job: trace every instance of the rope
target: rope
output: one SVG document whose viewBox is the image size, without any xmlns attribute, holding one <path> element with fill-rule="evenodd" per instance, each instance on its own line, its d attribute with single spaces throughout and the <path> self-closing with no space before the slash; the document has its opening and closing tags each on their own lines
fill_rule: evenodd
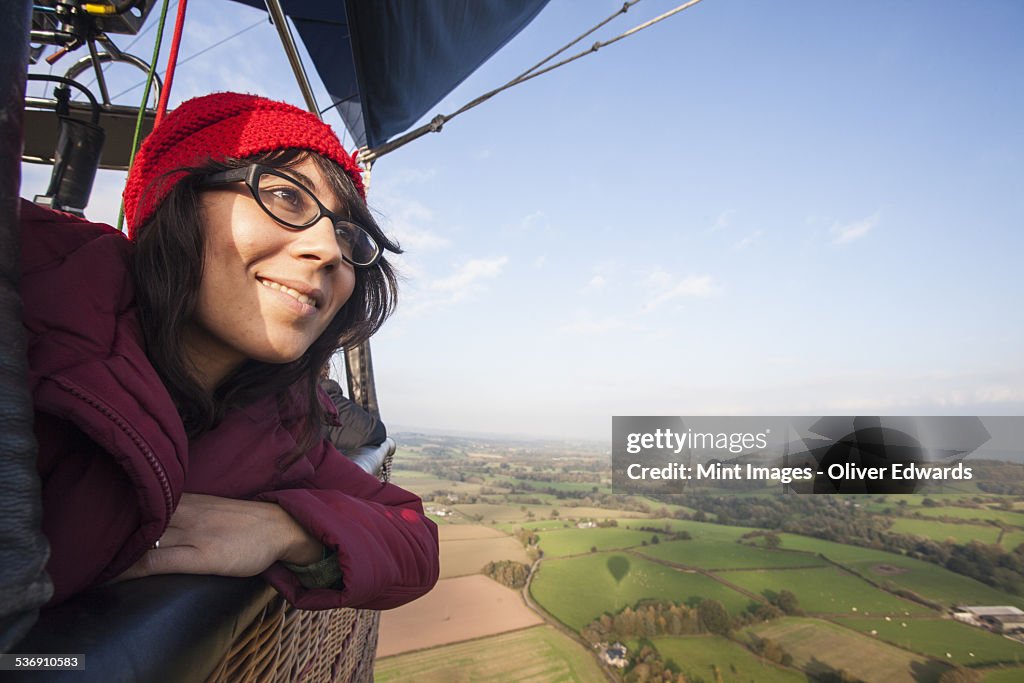
<svg viewBox="0 0 1024 683">
<path fill-rule="evenodd" d="M 603 47 L 610 45 L 635 34 L 699 3 L 702 0 L 690 0 L 685 3 L 629 30 L 607 41 L 594 43 L 589 49 L 574 55 L 555 64 L 539 70 L 537 68 L 568 48 L 568 45 L 504 85 L 478 97 L 451 114 L 447 115 L 440 114 L 436 116 L 427 124 L 377 148 L 364 150 L 360 153 L 359 160 L 363 163 L 375 160 L 430 132 L 439 132 L 448 121 L 488 100 L 503 91 L 561 67 L 583 57 L 594 53 Z M 623 9 L 616 13 L 613 17 L 625 12 L 632 3 L 627 2 Z M 569 45 L 574 44 L 594 31 L 595 27 Z M 605 20 L 601 25 L 608 22 L 610 18 Z"/>
<path fill-rule="evenodd" d="M 128 167 L 130 172 L 139 144 L 143 122 L 145 117 L 146 107 L 155 72 L 163 37 L 164 27 L 170 0 L 164 0 L 157 29 L 157 34 L 154 46 L 153 56 L 150 62 L 150 70 L 146 81 L 142 101 L 138 111 Z M 118 230 L 122 230 L 124 219 L 124 204 L 122 199 L 118 217 L 117 226 Z"/>
<path fill-rule="evenodd" d="M 567 50 L 598 30 L 619 16 L 625 14 L 634 5 L 640 2 L 640 0 L 630 0 L 623 4 L 621 8 L 598 24 L 558 50 L 531 67 L 512 80 L 515 81 L 524 77 Z"/>
<path fill-rule="evenodd" d="M 160 123 L 166 113 L 170 93 L 182 35 L 187 5 L 187 0 L 180 0 L 178 7 L 175 27 L 170 48 L 167 67 L 165 71 L 164 81 L 154 123 L 154 127 Z"/>
</svg>

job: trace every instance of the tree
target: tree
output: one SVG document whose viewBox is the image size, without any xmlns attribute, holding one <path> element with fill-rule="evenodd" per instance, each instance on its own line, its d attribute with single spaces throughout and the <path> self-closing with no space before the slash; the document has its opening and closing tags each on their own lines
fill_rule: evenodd
<svg viewBox="0 0 1024 683">
<path fill-rule="evenodd" d="M 786 589 L 784 589 L 777 594 L 775 605 L 787 615 L 795 615 L 801 612 L 799 605 L 797 596 L 792 592 Z"/>
<path fill-rule="evenodd" d="M 777 549 L 781 546 L 782 542 L 781 538 L 777 534 L 773 533 L 766 533 L 764 536 L 764 541 L 765 547 L 772 550 Z"/>
<path fill-rule="evenodd" d="M 726 636 L 730 633 L 731 629 L 730 619 L 727 610 L 721 602 L 713 599 L 704 599 L 699 604 L 697 608 L 699 622 L 706 631 L 714 634 Z"/>
</svg>

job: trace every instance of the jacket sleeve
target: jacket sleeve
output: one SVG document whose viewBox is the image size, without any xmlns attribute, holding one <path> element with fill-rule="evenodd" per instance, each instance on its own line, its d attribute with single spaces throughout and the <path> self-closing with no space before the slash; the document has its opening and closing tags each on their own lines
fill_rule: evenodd
<svg viewBox="0 0 1024 683">
<path fill-rule="evenodd" d="M 325 440 L 310 458 L 314 465 L 314 474 L 294 488 L 266 492 L 258 496 L 259 500 L 276 502 L 331 552 L 336 552 L 342 575 L 343 586 L 340 590 L 304 588 L 294 574 L 278 562 L 263 574 L 292 604 L 302 609 L 327 609 L 341 607 L 388 609 L 407 603 L 427 593 L 437 581 L 439 570 L 439 550 L 436 524 L 425 517 L 419 497 L 394 485 L 382 483 L 353 464 Z"/>
</svg>

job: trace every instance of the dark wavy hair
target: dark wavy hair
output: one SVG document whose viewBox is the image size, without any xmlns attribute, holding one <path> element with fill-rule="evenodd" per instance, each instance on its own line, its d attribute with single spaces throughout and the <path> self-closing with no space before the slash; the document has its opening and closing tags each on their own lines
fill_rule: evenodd
<svg viewBox="0 0 1024 683">
<path fill-rule="evenodd" d="M 210 173 L 257 163 L 279 168 L 292 167 L 310 158 L 344 207 L 346 218 L 366 228 L 383 250 L 401 254 L 400 246 L 383 234 L 346 173 L 333 162 L 308 150 L 284 149 L 240 159 L 228 159 L 186 169 L 174 169 L 173 174 L 185 173 L 160 205 L 151 220 L 137 230 L 132 269 L 140 320 L 148 355 L 176 405 L 190 439 L 215 427 L 229 410 L 248 404 L 269 394 L 277 396 L 282 405 L 297 400 L 292 394 L 294 386 L 300 390 L 299 412 L 306 416 L 296 452 L 283 455 L 282 465 L 287 465 L 321 439 L 324 411 L 317 394 L 318 375 L 337 348 L 358 344 L 371 336 L 381 326 L 397 304 L 397 273 L 383 256 L 372 268 L 357 268 L 353 293 L 324 331 L 299 359 L 281 365 L 248 360 L 222 380 L 210 395 L 193 377 L 193 370 L 183 344 L 185 329 L 195 312 L 204 265 L 204 237 L 200 214 L 200 182 Z"/>
</svg>

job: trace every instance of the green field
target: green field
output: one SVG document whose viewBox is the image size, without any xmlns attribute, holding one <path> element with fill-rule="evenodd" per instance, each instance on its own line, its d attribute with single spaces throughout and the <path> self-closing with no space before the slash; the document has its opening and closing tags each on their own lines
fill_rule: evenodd
<svg viewBox="0 0 1024 683">
<path fill-rule="evenodd" d="M 478 495 L 481 484 L 468 483 L 439 478 L 434 475 L 420 471 L 404 470 L 394 470 L 391 481 L 397 485 L 414 492 L 423 497 L 427 497 L 435 491 L 444 491 L 450 493 L 469 495 Z"/>
<path fill-rule="evenodd" d="M 808 679 L 802 673 L 765 662 L 737 643 L 717 636 L 694 636 L 690 637 L 659 637 L 651 640 L 666 663 L 685 673 L 690 681 L 698 675 L 707 681 L 714 681 L 713 665 L 718 666 L 725 681 L 756 681 L 760 683 L 804 683 Z"/>
<path fill-rule="evenodd" d="M 589 553 L 591 548 L 595 546 L 600 550 L 607 550 L 629 548 L 650 541 L 652 533 L 611 527 L 581 529 L 577 528 L 553 530 L 540 532 L 540 546 L 546 558 Z"/>
<path fill-rule="evenodd" d="M 786 618 L 749 629 L 760 637 L 767 637 L 779 644 L 794 657 L 795 663 L 810 674 L 818 673 L 826 667 L 844 670 L 870 683 L 935 683 L 947 667 L 943 664 L 903 650 L 871 637 L 863 635 L 822 620 L 803 618 Z"/>
<path fill-rule="evenodd" d="M 729 541 L 694 539 L 695 540 L 665 542 L 640 548 L 636 550 L 645 555 L 683 565 L 712 570 L 717 569 L 744 569 L 810 566 L 825 566 L 826 562 L 815 556 L 801 553 L 768 550 L 753 546 Z"/>
<path fill-rule="evenodd" d="M 469 682 L 473 681 L 507 683 L 526 681 L 541 683 L 555 683 L 572 682 L 589 683 L 603 680 L 603 675 L 594 657 L 582 647 L 550 626 L 539 626 L 509 633 L 376 660 L 374 679 L 377 683 L 413 681 L 429 683 Z"/>
<path fill-rule="evenodd" d="M 535 519 L 531 520 L 504 523 L 493 525 L 495 529 L 499 529 L 508 533 L 513 533 L 521 528 L 537 531 L 548 529 L 562 529 L 573 526 L 569 521 L 560 519 L 554 520 L 546 519 L 548 520 Z"/>
<path fill-rule="evenodd" d="M 1024 678 L 1024 668 L 999 668 L 985 673 L 982 683 L 1020 683 Z"/>
<path fill-rule="evenodd" d="M 1024 645 L 987 631 L 951 620 L 895 618 L 890 621 L 880 618 L 843 618 L 836 621 L 842 625 L 867 634 L 873 630 L 877 633 L 876 637 L 908 650 L 965 665 L 1004 663 L 1016 664 L 1024 661 Z"/>
<path fill-rule="evenodd" d="M 1024 542 L 1024 531 L 1006 531 L 1000 541 L 1001 546 L 1007 551 L 1011 551 Z"/>
<path fill-rule="evenodd" d="M 952 538 L 954 543 L 965 544 L 975 540 L 990 544 L 996 543 L 1000 532 L 1000 528 L 990 525 L 968 524 L 960 524 L 921 519 L 895 518 L 890 530 L 895 533 L 925 537 L 940 543 Z"/>
<path fill-rule="evenodd" d="M 1024 606 L 1024 598 L 1007 594 L 968 577 L 950 571 L 930 563 L 891 553 L 789 534 L 781 534 L 783 548 L 823 554 L 831 560 L 848 567 L 879 583 L 890 583 L 897 587 L 910 590 L 927 598 L 949 606 L 960 604 L 987 604 Z"/>
<path fill-rule="evenodd" d="M 756 571 L 736 571 L 723 574 L 722 578 L 754 593 L 760 594 L 766 590 L 779 591 L 786 588 L 796 595 L 803 610 L 810 613 L 851 615 L 878 614 L 935 614 L 931 610 L 912 602 L 901 599 L 871 585 L 866 582 L 835 567 L 826 568 Z"/>
<path fill-rule="evenodd" d="M 531 584 L 531 595 L 545 609 L 569 627 L 578 631 L 605 612 L 615 613 L 644 599 L 684 602 L 691 599 L 713 598 L 721 601 L 732 614 L 742 610 L 750 603 L 750 599 L 701 574 L 678 571 L 632 555 L 611 552 L 584 555 L 565 559 L 544 560 Z"/>
</svg>

